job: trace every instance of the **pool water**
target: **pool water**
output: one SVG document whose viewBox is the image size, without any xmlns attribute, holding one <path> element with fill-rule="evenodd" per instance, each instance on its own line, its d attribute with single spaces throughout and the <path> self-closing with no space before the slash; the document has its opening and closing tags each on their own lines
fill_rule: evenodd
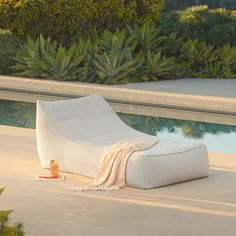
<svg viewBox="0 0 236 236">
<path fill-rule="evenodd" d="M 179 140 L 183 140 L 187 142 L 198 142 L 205 143 L 207 146 L 209 151 L 214 152 L 232 153 L 236 155 L 236 126 L 220 124 L 216 124 L 204 122 L 200 122 L 165 118 L 126 114 L 119 113 L 120 118 L 128 125 L 135 129 L 151 135 L 155 135 L 159 137 Z M 4 100 L 0 100 L 0 125 L 4 125 L 21 127 L 28 128 L 35 128 L 36 110 L 36 105 L 32 103 L 19 102 Z"/>
<path fill-rule="evenodd" d="M 214 152 L 218 152 L 236 154 L 236 126 L 221 124 L 216 124 L 204 122 L 200 122 L 194 121 L 173 119 L 157 117 L 153 117 L 143 116 L 124 114 L 120 114 L 120 116 L 125 123 L 134 128 L 138 130 L 149 134 L 158 136 L 159 137 L 188 142 L 198 142 L 206 144 L 209 151 Z"/>
</svg>

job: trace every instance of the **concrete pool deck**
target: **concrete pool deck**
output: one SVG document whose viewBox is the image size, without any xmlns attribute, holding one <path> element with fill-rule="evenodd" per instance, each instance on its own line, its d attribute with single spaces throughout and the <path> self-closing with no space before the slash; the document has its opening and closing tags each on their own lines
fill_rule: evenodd
<svg viewBox="0 0 236 236">
<path fill-rule="evenodd" d="M 236 99 L 236 94 L 235 90 L 236 86 L 236 79 L 219 79 L 221 80 L 213 79 L 189 78 L 183 79 L 169 80 L 153 81 L 151 82 L 133 83 L 121 85 L 115 85 L 115 87 L 127 88 L 132 89 L 151 91 L 169 93 L 181 94 L 201 96 L 207 96 L 227 98 L 231 98 Z"/>
<path fill-rule="evenodd" d="M 87 184 L 91 179 L 66 173 L 66 180 L 62 182 L 37 182 L 32 179 L 36 174 L 48 172 L 40 168 L 37 154 L 34 130 L 11 127 L 0 126 L 0 187 L 6 186 L 4 193 L 0 198 L 0 209 L 16 209 L 12 215 L 12 220 L 19 220 L 25 223 L 27 236 L 102 236 L 106 235 L 121 236 L 210 236 L 231 236 L 235 236 L 236 212 L 236 154 L 210 153 L 211 172 L 210 177 L 151 190 L 142 190 L 131 188 L 126 188 L 116 192 L 72 192 L 65 189 L 67 186 Z M 188 111 L 182 111 L 172 116 L 181 119 L 188 119 L 205 120 L 210 122 L 236 124 L 236 116 L 223 116 L 200 113 L 196 110 L 223 111 L 236 114 L 236 80 L 182 79 L 178 80 L 138 83 L 115 86 L 92 85 L 70 82 L 49 81 L 0 76 L 0 99 L 19 100 L 33 102 L 38 98 L 45 99 L 57 99 L 83 96 L 93 93 L 100 93 L 111 102 L 116 110 L 134 114 L 139 108 L 142 114 L 163 116 L 168 117 L 172 111 L 174 106 L 181 108 L 186 107 L 193 107 L 196 111 L 192 111 L 188 118 Z M 153 106 L 152 110 L 145 105 Z"/>
<path fill-rule="evenodd" d="M 102 236 L 106 235 L 119 236 L 190 236 L 207 236 L 211 235 L 218 236 L 235 236 L 236 212 L 236 155 L 210 153 L 211 170 L 210 177 L 150 190 L 142 190 L 131 188 L 126 188 L 116 192 L 74 192 L 64 189 L 68 186 L 88 183 L 91 179 L 66 173 L 66 180 L 62 182 L 38 182 L 33 180 L 34 175 L 48 172 L 40 168 L 35 141 L 35 130 L 3 126 L 0 126 L 0 187 L 5 186 L 6 188 L 0 199 L 0 209 L 16 209 L 12 215 L 12 220 L 19 220 L 25 223 L 26 236 L 79 236 Z"/>
</svg>

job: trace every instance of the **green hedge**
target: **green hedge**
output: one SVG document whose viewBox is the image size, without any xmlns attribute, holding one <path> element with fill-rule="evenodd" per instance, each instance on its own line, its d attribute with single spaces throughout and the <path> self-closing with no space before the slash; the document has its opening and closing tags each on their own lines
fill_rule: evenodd
<svg viewBox="0 0 236 236">
<path fill-rule="evenodd" d="M 200 6 L 196 6 L 188 8 L 182 11 L 175 11 L 163 14 L 161 25 L 164 33 L 168 34 L 172 32 L 177 32 L 178 36 L 182 36 L 186 39 L 198 39 L 212 45 L 218 46 L 222 46 L 226 43 L 229 43 L 231 45 L 236 45 L 236 15 L 235 11 L 228 10 L 223 8 L 214 9 L 210 9 L 205 5 Z"/>
<path fill-rule="evenodd" d="M 16 51 L 22 41 L 17 37 L 10 32 L 6 30 L 0 30 L 0 74 L 9 74 L 11 73 L 11 69 L 10 69 L 13 63 L 12 57 L 15 56 Z"/>
<path fill-rule="evenodd" d="M 210 9 L 206 6 L 201 6 L 189 8 L 183 11 L 176 11 L 164 14 L 161 21 L 155 21 L 154 12 L 159 12 L 162 1 L 120 1 L 112 1 L 109 6 L 109 1 L 75 0 L 70 1 L 62 0 L 51 1 L 47 0 L 22 0 L 16 1 L 0 0 L 0 9 L 5 9 L 0 17 L 5 16 L 3 23 L 7 25 L 18 35 L 23 36 L 27 34 L 34 37 L 29 37 L 27 42 L 21 45 L 19 50 L 17 50 L 20 42 L 19 38 L 8 31 L 3 31 L 0 35 L 0 74 L 6 74 L 13 73 L 22 76 L 45 78 L 61 80 L 75 80 L 79 81 L 110 84 L 165 79 L 172 79 L 180 77 L 227 78 L 236 78 L 236 19 L 235 12 L 224 9 Z M 122 12 L 116 11 L 112 15 L 110 10 L 114 8 L 116 4 L 121 4 L 119 9 L 125 6 Z M 81 9 L 87 9 L 87 12 L 80 13 Z M 36 24 L 40 16 L 43 20 Z M 43 36 L 37 37 L 40 31 Z M 15 62 L 12 67 L 12 56 Z M 125 15 L 125 21 L 120 20 Z M 80 1 L 80 5 L 74 4 Z M 104 9 L 110 9 L 104 13 Z M 70 27 L 71 23 L 75 28 Z M 89 31 L 85 30 L 89 26 Z M 73 5 L 74 9 L 70 12 Z"/>
<path fill-rule="evenodd" d="M 65 44 L 78 32 L 90 29 L 96 27 L 101 31 L 105 29 L 115 30 L 117 27 L 122 28 L 127 25 L 131 25 L 135 23 L 140 23 L 146 20 L 154 20 L 160 16 L 160 12 L 164 4 L 164 0 L 80 0 L 20 0 L 16 1 L 8 0 L 0 0 L 0 28 L 8 29 L 18 36 L 24 36 L 28 35 L 33 38 L 37 38 L 41 34 L 47 37 L 49 37 Z"/>
</svg>

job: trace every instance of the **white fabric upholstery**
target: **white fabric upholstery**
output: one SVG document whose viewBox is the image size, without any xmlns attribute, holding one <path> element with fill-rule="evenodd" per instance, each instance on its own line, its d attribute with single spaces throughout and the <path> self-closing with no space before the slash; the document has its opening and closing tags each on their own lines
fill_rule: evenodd
<svg viewBox="0 0 236 236">
<path fill-rule="evenodd" d="M 36 135 L 38 152 L 41 164 L 43 168 L 48 168 L 51 160 L 57 160 L 61 170 L 91 177 L 96 177 L 101 156 L 105 147 L 130 138 L 144 138 L 150 136 L 141 132 L 134 130 L 121 121 L 117 114 L 112 109 L 106 101 L 99 95 L 91 95 L 86 97 L 75 99 L 59 101 L 37 101 Z M 126 185 L 141 188 L 152 188 L 188 180 L 207 176 L 209 169 L 208 153 L 205 145 L 199 144 L 192 145 L 158 138 L 157 144 L 147 150 L 133 153 L 129 158 L 126 169 Z"/>
</svg>

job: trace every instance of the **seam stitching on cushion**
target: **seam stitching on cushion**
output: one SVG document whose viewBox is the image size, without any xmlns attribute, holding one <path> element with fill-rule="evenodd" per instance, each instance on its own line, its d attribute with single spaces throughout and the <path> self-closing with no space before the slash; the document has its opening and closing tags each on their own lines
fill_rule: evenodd
<svg viewBox="0 0 236 236">
<path fill-rule="evenodd" d="M 176 154 L 188 152 L 193 150 L 202 148 L 206 149 L 207 152 L 207 149 L 205 145 L 202 145 L 194 148 L 179 152 L 175 152 L 163 154 L 149 154 L 147 155 L 143 154 L 138 155 L 140 156 L 163 156 L 167 155 Z"/>
</svg>

